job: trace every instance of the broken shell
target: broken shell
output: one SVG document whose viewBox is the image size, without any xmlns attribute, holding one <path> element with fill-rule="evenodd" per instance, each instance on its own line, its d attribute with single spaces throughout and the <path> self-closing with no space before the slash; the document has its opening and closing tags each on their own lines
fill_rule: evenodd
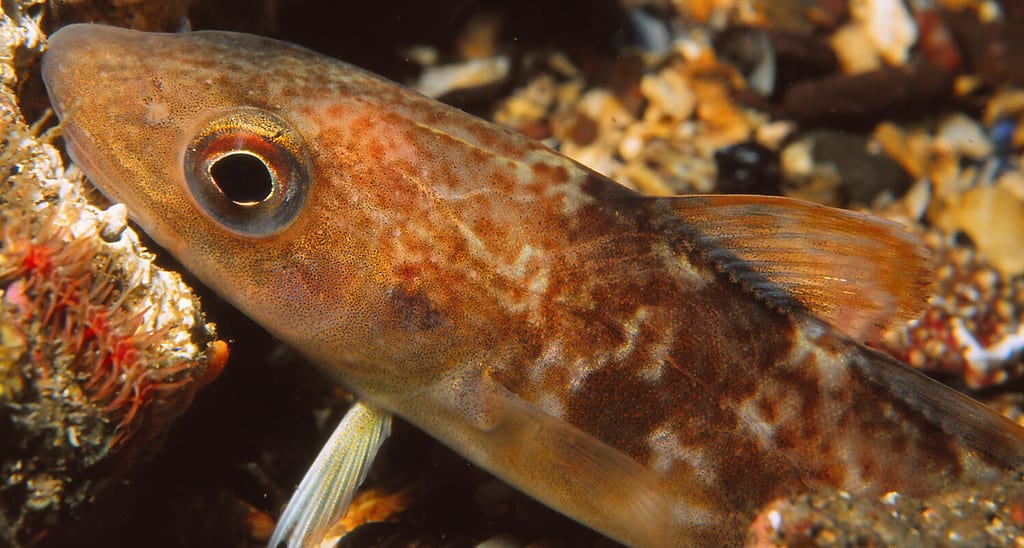
<svg viewBox="0 0 1024 548">
<path fill-rule="evenodd" d="M 1024 202 L 1009 190 L 996 186 L 984 185 L 967 190 L 955 199 L 947 200 L 944 206 L 931 216 L 932 223 L 950 233 L 961 231 L 969 236 L 981 254 L 998 270 L 1005 276 L 1024 275 Z"/>
<path fill-rule="evenodd" d="M 954 153 L 974 159 L 980 159 L 990 155 L 993 150 L 993 145 L 981 124 L 961 113 L 955 113 L 945 117 L 940 124 L 937 133 L 937 138 L 942 140 L 945 145 L 949 146 Z"/>
<path fill-rule="evenodd" d="M 640 85 L 641 92 L 650 103 L 644 115 L 644 119 L 650 123 L 678 123 L 691 117 L 696 107 L 697 99 L 679 72 L 671 68 L 665 68 L 655 75 L 645 75 L 642 79 Z"/>
<path fill-rule="evenodd" d="M 864 27 L 867 36 L 880 56 L 890 65 L 900 65 L 906 62 L 910 48 L 917 41 L 917 27 L 905 5 L 903 0 L 851 0 L 850 5 L 851 17 Z"/>
<path fill-rule="evenodd" d="M 843 72 L 847 74 L 855 74 L 873 71 L 879 69 L 882 65 L 882 61 L 864 28 L 860 25 L 850 23 L 841 27 L 830 36 L 830 44 L 840 62 Z"/>
<path fill-rule="evenodd" d="M 414 88 L 421 93 L 430 97 L 440 97 L 453 91 L 481 87 L 498 83 L 506 79 L 509 74 L 511 63 L 508 57 L 503 55 L 488 58 L 476 59 L 456 64 L 431 66 L 424 69 Z"/>
</svg>

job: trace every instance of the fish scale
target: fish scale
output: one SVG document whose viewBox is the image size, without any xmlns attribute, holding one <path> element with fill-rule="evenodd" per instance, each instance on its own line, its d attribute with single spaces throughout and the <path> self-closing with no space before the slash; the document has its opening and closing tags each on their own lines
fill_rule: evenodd
<svg viewBox="0 0 1024 548">
<path fill-rule="evenodd" d="M 282 516 L 273 540 L 296 546 L 319 543 L 361 482 L 395 415 L 403 418 L 527 494 L 619 542 L 633 546 L 736 545 L 758 508 L 774 499 L 826 486 L 864 494 L 933 492 L 954 481 L 987 477 L 1024 463 L 1024 429 L 986 407 L 862 345 L 921 312 L 932 277 L 925 248 L 895 223 L 795 200 L 750 196 L 644 197 L 546 147 L 349 65 L 282 42 L 227 32 L 151 34 L 94 25 L 73 25 L 52 35 L 42 74 L 65 131 L 70 155 L 109 198 L 126 203 L 133 219 L 197 277 L 352 391 L 358 399 L 303 480 Z M 210 167 L 235 153 L 255 157 L 268 169 L 266 197 L 236 199 Z"/>
</svg>

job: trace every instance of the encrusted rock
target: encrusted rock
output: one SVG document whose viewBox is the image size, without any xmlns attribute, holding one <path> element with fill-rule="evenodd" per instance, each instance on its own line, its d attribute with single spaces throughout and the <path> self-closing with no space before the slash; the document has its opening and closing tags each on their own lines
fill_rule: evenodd
<svg viewBox="0 0 1024 548">
<path fill-rule="evenodd" d="M 58 151 L 49 144 L 50 137 L 26 125 L 15 99 L 16 66 L 24 66 L 43 48 L 37 19 L 24 12 L 38 2 L 5 2 L 0 24 L 4 85 L 0 90 L 0 163 L 5 177 L 0 181 L 0 425 L 4 430 L 0 458 L 0 545 L 31 543 L 43 535 L 57 543 L 71 532 L 55 526 L 79 520 L 92 529 L 114 526 L 116 519 L 88 520 L 142 456 L 152 453 L 172 422 L 187 407 L 198 388 L 216 376 L 226 356 L 223 344 L 214 340 L 213 325 L 204 324 L 195 298 L 178 276 L 155 267 L 132 230 L 125 228 L 123 207 L 103 210 L 89 204 L 81 177 L 65 172 Z"/>
</svg>

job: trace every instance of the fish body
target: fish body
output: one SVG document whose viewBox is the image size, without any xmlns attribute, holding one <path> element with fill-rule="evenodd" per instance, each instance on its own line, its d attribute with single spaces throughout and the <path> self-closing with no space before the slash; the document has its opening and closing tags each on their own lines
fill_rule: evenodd
<svg viewBox="0 0 1024 548">
<path fill-rule="evenodd" d="M 736 545 L 758 508 L 773 499 L 831 485 L 855 493 L 928 493 L 961 478 L 986 476 L 1024 463 L 1024 435 L 1016 423 L 860 344 L 919 311 L 927 296 L 929 269 L 922 245 L 890 222 L 788 199 L 740 196 L 644 197 L 548 148 L 349 65 L 289 44 L 233 33 L 150 34 L 99 26 L 74 25 L 52 35 L 42 72 L 55 108 L 62 120 L 71 156 L 110 199 L 127 204 L 135 221 L 201 280 L 383 413 L 398 415 L 538 500 L 629 546 Z"/>
</svg>

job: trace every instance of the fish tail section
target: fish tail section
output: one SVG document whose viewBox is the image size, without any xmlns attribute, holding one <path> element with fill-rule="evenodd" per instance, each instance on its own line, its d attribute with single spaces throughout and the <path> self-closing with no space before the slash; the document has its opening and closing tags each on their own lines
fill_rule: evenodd
<svg viewBox="0 0 1024 548">
<path fill-rule="evenodd" d="M 808 314 L 797 311 L 791 315 L 795 324 L 793 340 L 784 357 L 769 364 L 753 365 L 759 377 L 757 391 L 732 397 L 729 404 L 739 419 L 733 439 L 753 438 L 764 453 L 763 462 L 775 464 L 775 469 L 765 466 L 757 472 L 742 470 L 732 475 L 730 482 L 739 484 L 748 476 L 761 477 L 773 486 L 772 492 L 751 502 L 755 507 L 779 496 L 825 487 L 871 496 L 895 491 L 909 496 L 925 496 L 948 489 L 954 482 L 990 479 L 1009 469 L 1024 466 L 1024 427 L 965 395 L 905 365 L 891 357 L 854 342 Z"/>
<path fill-rule="evenodd" d="M 985 405 L 879 352 L 863 347 L 851 364 L 859 376 L 876 390 L 887 393 L 913 410 L 923 420 L 930 423 L 956 441 L 962 453 L 961 459 L 966 467 L 987 464 L 1002 468 L 1016 468 L 1024 465 L 1024 428 Z"/>
</svg>

